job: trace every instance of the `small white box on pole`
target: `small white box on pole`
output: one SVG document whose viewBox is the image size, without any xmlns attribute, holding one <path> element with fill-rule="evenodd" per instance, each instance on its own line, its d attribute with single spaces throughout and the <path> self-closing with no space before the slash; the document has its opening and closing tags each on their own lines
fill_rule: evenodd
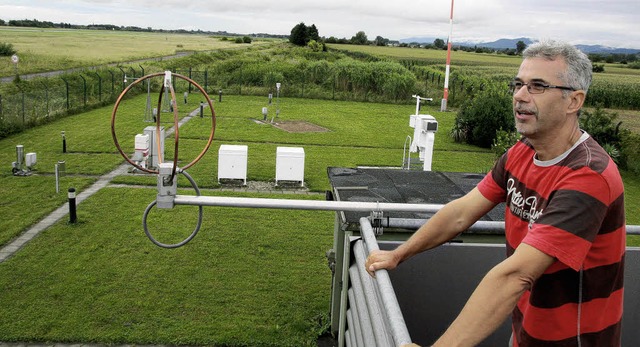
<svg viewBox="0 0 640 347">
<path fill-rule="evenodd" d="M 36 164 L 37 160 L 37 156 L 35 152 L 29 152 L 31 153 L 27 153 L 25 157 L 25 161 L 26 167 L 30 169 L 34 167 Z"/>
<path fill-rule="evenodd" d="M 218 160 L 218 182 L 219 184 L 221 179 L 242 179 L 245 186 L 247 182 L 247 168 L 248 146 L 244 145 L 221 145 L 219 149 Z"/>
<path fill-rule="evenodd" d="M 304 185 L 304 173 L 305 153 L 303 148 L 299 147 L 277 147 L 276 160 L 276 187 L 279 181 L 299 181 L 303 187 Z"/>
</svg>

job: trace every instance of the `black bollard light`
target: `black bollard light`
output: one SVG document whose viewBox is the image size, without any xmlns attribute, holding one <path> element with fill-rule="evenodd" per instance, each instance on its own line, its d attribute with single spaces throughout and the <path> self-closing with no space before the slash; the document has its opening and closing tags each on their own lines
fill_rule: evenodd
<svg viewBox="0 0 640 347">
<path fill-rule="evenodd" d="M 61 132 L 62 140 L 62 147 L 63 153 L 66 153 L 66 140 L 65 131 L 63 131 Z"/>
<path fill-rule="evenodd" d="M 203 113 L 204 103 L 202 100 L 200 103 L 200 109 L 199 107 L 200 114 L 200 118 L 203 118 Z"/>
<path fill-rule="evenodd" d="M 76 223 L 77 221 L 76 206 L 76 191 L 74 187 L 68 189 L 69 214 L 70 215 L 69 219 L 69 223 Z"/>
<path fill-rule="evenodd" d="M 223 93 L 221 88 L 219 91 L 219 102 L 222 102 L 222 93 Z"/>
</svg>

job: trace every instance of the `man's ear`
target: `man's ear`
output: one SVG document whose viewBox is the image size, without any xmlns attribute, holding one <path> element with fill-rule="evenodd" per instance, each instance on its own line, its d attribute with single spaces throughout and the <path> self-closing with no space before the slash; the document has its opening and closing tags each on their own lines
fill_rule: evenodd
<svg viewBox="0 0 640 347">
<path fill-rule="evenodd" d="M 586 98 L 586 92 L 582 90 L 578 90 L 573 92 L 569 95 L 570 101 L 571 101 L 567 110 L 568 113 L 577 113 L 582 107 Z"/>
</svg>

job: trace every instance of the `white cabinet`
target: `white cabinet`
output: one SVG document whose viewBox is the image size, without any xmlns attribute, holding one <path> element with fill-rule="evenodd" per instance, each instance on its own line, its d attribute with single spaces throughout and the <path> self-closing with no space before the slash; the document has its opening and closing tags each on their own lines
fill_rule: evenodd
<svg viewBox="0 0 640 347">
<path fill-rule="evenodd" d="M 221 179 L 240 179 L 244 181 L 245 186 L 247 182 L 247 164 L 248 146 L 244 145 L 221 145 L 219 149 L 218 160 L 218 182 L 219 184 Z"/>
<path fill-rule="evenodd" d="M 276 187 L 279 181 L 299 181 L 303 187 L 304 185 L 304 168 L 305 156 L 304 149 L 300 147 L 277 147 L 276 160 Z"/>
</svg>

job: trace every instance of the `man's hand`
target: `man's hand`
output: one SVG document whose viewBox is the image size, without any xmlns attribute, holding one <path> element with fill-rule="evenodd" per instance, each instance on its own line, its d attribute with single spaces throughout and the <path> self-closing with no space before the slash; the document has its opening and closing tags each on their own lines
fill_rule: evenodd
<svg viewBox="0 0 640 347">
<path fill-rule="evenodd" d="M 379 250 L 371 252 L 366 261 L 365 266 L 367 272 L 373 277 L 375 277 L 375 271 L 377 270 L 384 269 L 391 270 L 397 267 L 400 261 L 397 255 L 392 251 L 385 251 Z"/>
</svg>

